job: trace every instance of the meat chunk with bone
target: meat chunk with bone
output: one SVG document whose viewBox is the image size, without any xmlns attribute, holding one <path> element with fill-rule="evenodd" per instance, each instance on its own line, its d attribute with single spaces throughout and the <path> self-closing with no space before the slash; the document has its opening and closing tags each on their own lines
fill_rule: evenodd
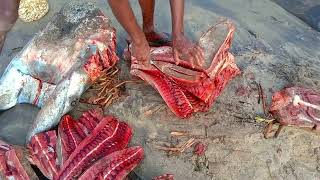
<svg viewBox="0 0 320 180">
<path fill-rule="evenodd" d="M 44 29 L 37 33 L 16 57 L 14 57 L 6 69 L 0 80 L 0 111 L 8 109 L 14 106 L 18 103 L 27 103 L 32 104 L 41 108 L 27 136 L 28 141 L 37 133 L 46 131 L 57 125 L 61 117 L 73 108 L 74 103 L 78 101 L 81 96 L 103 71 L 115 65 L 118 60 L 116 53 L 116 35 L 115 30 L 110 24 L 110 20 L 97 8 L 93 4 L 89 3 L 72 2 L 63 7 L 44 28 Z"/>
<path fill-rule="evenodd" d="M 150 62 L 153 66 L 151 68 L 147 68 L 139 64 L 138 60 L 130 55 L 130 45 L 126 50 L 123 57 L 131 61 L 131 74 L 139 77 L 147 82 L 157 90 L 173 113 L 182 118 L 190 117 L 195 112 L 202 111 L 206 111 L 211 107 L 213 103 L 220 94 L 230 80 L 231 80 L 241 72 L 236 65 L 234 59 L 234 57 L 229 51 L 235 28 L 233 24 L 228 20 L 224 20 L 212 27 L 200 37 L 199 44 L 204 49 L 205 62 L 202 67 L 192 67 L 190 63 L 191 62 L 183 61 L 177 66 L 173 57 L 172 48 L 168 46 L 156 47 L 151 47 L 151 58 Z"/>
<path fill-rule="evenodd" d="M 272 102 L 271 106 L 270 111 L 274 117 L 278 120 L 280 124 L 285 125 L 289 125 L 301 127 L 314 128 L 319 131 L 320 127 L 320 92 L 314 91 L 316 90 L 300 87 L 289 87 L 275 93 L 272 98 Z"/>
</svg>

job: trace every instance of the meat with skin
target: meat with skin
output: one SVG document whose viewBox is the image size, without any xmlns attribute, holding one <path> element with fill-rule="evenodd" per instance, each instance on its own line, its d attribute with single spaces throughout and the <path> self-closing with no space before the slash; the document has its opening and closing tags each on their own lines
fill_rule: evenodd
<svg viewBox="0 0 320 180">
<path fill-rule="evenodd" d="M 205 62 L 202 67 L 192 67 L 190 62 L 186 61 L 183 61 L 177 66 L 173 57 L 172 48 L 168 46 L 156 47 L 151 48 L 151 58 L 150 63 L 154 66 L 146 68 L 145 66 L 140 65 L 138 60 L 130 56 L 130 50 L 131 46 L 130 45 L 124 54 L 124 58 L 131 60 L 131 74 L 139 77 L 150 84 L 152 86 L 158 91 L 172 112 L 181 118 L 188 118 L 195 112 L 209 110 L 215 100 L 221 93 L 229 81 L 230 81 L 241 72 L 240 71 L 234 61 L 234 57 L 229 51 L 235 29 L 233 24 L 229 21 L 225 20 L 210 28 L 199 40 L 199 44 L 204 50 Z"/>
<path fill-rule="evenodd" d="M 120 180 L 127 176 L 129 173 L 131 171 L 138 165 L 143 158 L 143 150 L 141 147 L 135 146 L 137 147 L 132 147 L 118 151 L 117 151 L 106 156 L 102 158 L 96 162 L 88 169 L 83 173 L 79 179 L 79 180 L 96 179 L 116 180 Z"/>
<path fill-rule="evenodd" d="M 71 179 L 78 176 L 96 160 L 102 157 L 111 153 L 122 149 L 126 147 L 130 140 L 132 135 L 132 131 L 130 127 L 124 122 L 120 122 L 112 116 L 108 116 L 103 118 L 90 135 L 82 141 L 68 159 L 63 165 L 60 172 L 54 179 Z"/>
<path fill-rule="evenodd" d="M 61 117 L 73 109 L 74 105 L 79 101 L 80 97 L 103 72 L 114 66 L 119 59 L 116 54 L 116 31 L 110 24 L 110 20 L 96 7 L 92 3 L 86 2 L 70 2 L 64 6 L 40 32 L 35 35 L 17 55 L 13 58 L 0 79 L 0 111 L 6 110 L 14 106 L 19 103 L 26 103 L 35 105 L 41 109 L 37 115 L 27 135 L 27 144 L 33 135 L 52 129 L 58 124 Z"/>
<path fill-rule="evenodd" d="M 283 125 L 291 125 L 301 127 L 313 128 L 320 131 L 320 92 L 310 89 L 302 87 L 289 87 L 275 93 L 272 98 L 272 102 L 271 106 L 270 111 L 275 118 Z"/>
<path fill-rule="evenodd" d="M 57 142 L 57 136 L 55 130 L 54 130 L 42 133 L 33 136 L 30 142 L 27 146 L 29 150 L 29 155 L 28 160 L 29 158 L 30 163 L 36 165 L 44 175 L 45 176 L 49 179 L 51 179 L 58 173 L 59 169 L 57 157 L 57 150 L 56 146 Z"/>
</svg>

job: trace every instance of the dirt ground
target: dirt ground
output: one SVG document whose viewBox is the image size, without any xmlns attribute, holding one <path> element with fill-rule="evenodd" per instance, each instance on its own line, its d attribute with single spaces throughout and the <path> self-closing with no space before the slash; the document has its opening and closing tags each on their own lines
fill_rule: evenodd
<svg viewBox="0 0 320 180">
<path fill-rule="evenodd" d="M 185 28 L 186 34 L 195 40 L 222 16 L 229 18 L 236 24 L 237 29 L 232 47 L 232 52 L 236 58 L 236 62 L 243 73 L 230 83 L 209 112 L 196 114 L 188 120 L 182 120 L 175 117 L 155 90 L 144 83 L 126 85 L 126 91 L 120 100 L 105 110 L 105 114 L 113 114 L 126 121 L 134 128 L 134 135 L 131 145 L 143 145 L 145 152 L 144 162 L 134 171 L 140 179 L 150 179 L 155 176 L 165 173 L 171 173 L 175 175 L 175 179 L 304 179 L 320 179 L 320 143 L 318 134 L 295 128 L 286 127 L 277 139 L 264 139 L 262 134 L 265 124 L 256 121 L 254 117 L 263 116 L 262 105 L 258 103 L 258 94 L 257 83 L 261 83 L 269 104 L 273 92 L 290 85 L 301 85 L 316 89 L 320 88 L 320 33 L 301 20 L 270 0 L 226 0 L 222 1 L 208 0 L 198 1 L 186 0 Z M 46 25 L 52 15 L 60 9 L 64 3 L 62 0 L 50 1 L 50 13 L 39 21 L 29 24 L 18 21 L 8 36 L 1 58 L 0 70 L 1 74 L 16 52 L 20 50 L 37 31 Z M 19 105 L 0 114 L 0 137 L 11 143 L 20 144 L 24 142 L 26 132 L 38 110 L 28 105 Z M 158 146 L 182 144 L 191 138 L 195 138 L 197 142 L 202 142 L 208 146 L 204 156 L 196 157 L 193 153 L 193 148 L 189 148 L 182 154 L 170 154 L 157 148 Z M 169 1 L 157 1 L 156 20 L 158 30 L 170 32 L 171 27 Z M 124 40 L 126 36 L 123 30 L 113 17 L 111 11 L 104 0 L 94 1 L 112 21 L 118 32 L 118 51 L 120 56 L 125 44 Z M 123 78 L 129 79 L 127 62 L 121 60 L 119 64 Z M 189 135 L 179 138 L 170 136 L 171 131 L 186 131 Z M 140 22 L 141 20 L 139 8 L 136 1 L 131 1 Z M 312 2 L 317 6 L 317 0 L 307 2 Z"/>
</svg>

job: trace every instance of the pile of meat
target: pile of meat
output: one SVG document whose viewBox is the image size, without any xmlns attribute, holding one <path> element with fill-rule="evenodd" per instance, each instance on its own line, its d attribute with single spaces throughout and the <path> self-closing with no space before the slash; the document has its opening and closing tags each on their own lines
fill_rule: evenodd
<svg viewBox="0 0 320 180">
<path fill-rule="evenodd" d="M 176 65 L 173 57 L 172 47 L 168 46 L 154 47 L 151 48 L 151 61 L 152 67 L 148 68 L 139 64 L 138 60 L 131 56 L 130 51 L 130 45 L 125 51 L 124 58 L 131 61 L 131 74 L 139 77 L 154 87 L 160 94 L 173 113 L 182 118 L 190 117 L 195 112 L 209 110 L 215 100 L 221 93 L 229 81 L 230 81 L 241 72 L 240 71 L 234 61 L 234 57 L 229 51 L 235 28 L 233 24 L 227 20 L 223 20 L 214 26 L 210 28 L 207 32 L 203 34 L 199 41 L 200 48 L 203 48 L 205 57 L 205 62 L 203 66 L 199 67 L 192 67 L 190 62 L 186 61 L 181 62 L 179 65 Z"/>
<path fill-rule="evenodd" d="M 112 179 L 122 179 L 140 163 L 143 158 L 144 151 L 140 146 L 131 147 L 127 147 L 132 135 L 132 129 L 125 123 L 112 116 L 104 116 L 97 111 L 87 111 L 77 121 L 68 115 L 64 116 L 61 121 L 58 128 L 58 133 L 54 130 L 37 134 L 31 140 L 27 146 L 29 151 L 28 158 L 31 164 L 36 165 L 45 176 L 50 179 Z M 1 167 L 0 172 L 5 175 L 8 180 L 13 175 L 13 179 L 29 179 L 27 174 L 21 164 L 19 160 L 15 161 L 16 158 L 8 158 L 11 162 L 4 162 L 3 154 L 0 153 Z M 9 146 L 5 144 L 0 147 L 6 151 L 5 155 L 9 156 L 13 154 Z"/>
</svg>

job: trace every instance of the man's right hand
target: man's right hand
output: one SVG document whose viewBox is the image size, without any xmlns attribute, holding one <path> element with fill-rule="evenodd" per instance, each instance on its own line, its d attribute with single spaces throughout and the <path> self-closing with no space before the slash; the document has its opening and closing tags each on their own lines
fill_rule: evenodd
<svg viewBox="0 0 320 180">
<path fill-rule="evenodd" d="M 152 65 L 150 63 L 150 47 L 145 37 L 142 37 L 138 39 L 140 40 L 134 41 L 133 40 L 131 52 L 133 57 L 137 59 L 138 60 L 138 64 L 142 65 L 146 68 L 148 69 L 152 67 Z"/>
</svg>

